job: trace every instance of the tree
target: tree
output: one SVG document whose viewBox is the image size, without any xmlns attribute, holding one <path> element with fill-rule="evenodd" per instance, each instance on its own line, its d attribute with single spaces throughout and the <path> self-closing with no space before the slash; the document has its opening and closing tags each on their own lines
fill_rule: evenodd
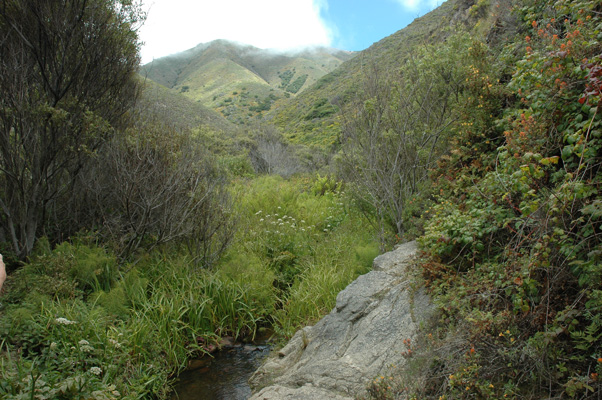
<svg viewBox="0 0 602 400">
<path fill-rule="evenodd" d="M 231 216 L 231 198 L 227 190 L 226 176 L 217 167 L 212 158 L 190 132 L 153 118 L 149 111 L 145 110 L 134 126 L 104 145 L 97 156 L 83 171 L 82 178 L 87 194 L 74 209 L 89 213 L 84 219 L 92 221 L 106 241 L 111 242 L 121 257 L 126 257 L 141 247 L 147 250 L 162 244 L 172 243 L 185 245 L 197 262 L 205 266 L 211 266 L 232 240 L 235 225 Z"/>
<path fill-rule="evenodd" d="M 130 0 L 0 0 L 0 235 L 10 240 L 13 250 L 22 259 L 32 251 L 35 240 L 48 223 L 52 209 L 61 206 L 60 198 L 69 197 L 73 182 L 87 159 L 119 128 L 124 116 L 135 100 L 138 91 L 135 76 L 139 64 L 137 26 L 143 18 L 138 6 Z"/>
<path fill-rule="evenodd" d="M 271 125 L 259 126 L 257 132 L 253 135 L 254 143 L 249 152 L 250 160 L 257 173 L 277 174 L 285 177 L 289 177 L 300 170 L 300 164 L 293 148 L 285 140 L 277 129 Z"/>
<path fill-rule="evenodd" d="M 370 214 L 377 219 L 382 235 L 389 225 L 400 237 L 407 232 L 411 216 L 408 210 L 409 202 L 425 189 L 431 168 L 446 148 L 446 134 L 453 118 L 452 105 L 462 89 L 464 81 L 464 58 L 466 51 L 462 52 L 466 37 L 461 36 L 452 40 L 443 48 L 436 49 L 430 46 L 407 60 L 398 74 L 385 73 L 373 65 L 364 79 L 362 94 L 356 99 L 356 104 L 343 114 L 343 144 L 339 166 L 343 177 L 355 187 L 354 193 L 361 202 L 370 206 Z"/>
</svg>

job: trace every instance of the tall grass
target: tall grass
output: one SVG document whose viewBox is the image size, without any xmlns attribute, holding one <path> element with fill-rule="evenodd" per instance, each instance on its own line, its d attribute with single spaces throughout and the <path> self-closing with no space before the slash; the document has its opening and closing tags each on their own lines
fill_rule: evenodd
<svg viewBox="0 0 602 400">
<path fill-rule="evenodd" d="M 106 399 L 117 398 L 168 397 L 171 378 L 186 365 L 188 359 L 205 353 L 227 335 L 250 341 L 261 327 L 272 327 L 281 338 L 289 337 L 302 325 L 313 322 L 333 308 L 337 293 L 359 274 L 368 270 L 378 248 L 367 226 L 338 186 L 335 191 L 311 191 L 313 183 L 310 178 L 285 180 L 275 176 L 234 183 L 232 190 L 238 197 L 239 230 L 234 243 L 219 263 L 210 270 L 201 268 L 175 246 L 141 255 L 134 263 L 120 266 L 109 250 L 83 240 L 61 244 L 52 251 L 45 245 L 28 264 L 10 277 L 0 313 L 0 336 L 3 340 L 0 352 L 0 398 L 14 399 L 31 398 L 67 399 L 76 397 Z"/>
<path fill-rule="evenodd" d="M 246 259 L 253 260 L 240 269 L 233 268 L 228 257 L 220 267 L 224 271 L 229 271 L 231 278 L 236 279 L 232 273 L 243 269 L 245 278 L 250 285 L 258 278 L 265 289 L 267 276 L 271 281 L 272 296 L 265 296 L 275 300 L 272 322 L 277 332 L 286 337 L 291 336 L 296 329 L 321 317 L 334 306 L 336 294 L 360 274 L 367 272 L 373 259 L 378 253 L 378 247 L 369 227 L 338 185 L 334 190 L 325 191 L 315 190 L 315 180 L 307 178 L 301 178 L 285 180 L 274 176 L 263 176 L 253 180 L 239 183 L 235 188 L 240 198 L 239 207 L 242 228 L 235 245 L 229 252 L 237 254 L 234 260 Z"/>
</svg>

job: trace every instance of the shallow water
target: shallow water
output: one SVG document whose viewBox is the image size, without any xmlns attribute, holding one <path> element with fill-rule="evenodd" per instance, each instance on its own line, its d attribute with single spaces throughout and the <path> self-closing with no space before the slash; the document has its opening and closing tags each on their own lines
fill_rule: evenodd
<svg viewBox="0 0 602 400">
<path fill-rule="evenodd" d="M 251 390 L 248 384 L 248 380 L 254 371 L 260 366 L 262 361 L 268 354 L 271 348 L 267 345 L 251 345 L 234 346 L 215 353 L 213 358 L 206 357 L 200 360 L 194 360 L 188 369 L 182 372 L 179 377 L 179 381 L 175 387 L 176 394 L 171 398 L 174 400 L 247 400 L 251 395 Z"/>
</svg>

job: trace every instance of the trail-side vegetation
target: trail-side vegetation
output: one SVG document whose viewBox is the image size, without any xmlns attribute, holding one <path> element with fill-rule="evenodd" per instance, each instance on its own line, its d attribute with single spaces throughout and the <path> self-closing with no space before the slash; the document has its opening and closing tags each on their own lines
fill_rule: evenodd
<svg viewBox="0 0 602 400">
<path fill-rule="evenodd" d="M 126 263 L 120 262 L 112 246 L 102 245 L 93 236 L 79 236 L 52 249 L 47 239 L 40 240 L 28 263 L 10 276 L 3 300 L 0 323 L 2 353 L 0 394 L 7 399 L 27 397 L 57 399 L 78 396 L 101 399 L 112 398 L 166 397 L 174 374 L 184 367 L 188 358 L 202 355 L 224 335 L 250 341 L 262 329 L 274 330 L 280 338 L 290 337 L 298 328 L 319 318 L 333 307 L 336 294 L 356 277 L 369 269 L 378 249 L 364 220 L 338 185 L 328 184 L 332 180 L 301 178 L 288 180 L 270 175 L 250 180 L 241 180 L 230 187 L 237 204 L 238 225 L 232 244 L 223 257 L 209 268 L 198 262 L 184 247 L 173 244 L 158 246 L 152 251 L 138 250 L 138 254 Z"/>
<path fill-rule="evenodd" d="M 467 50 L 480 56 L 465 58 L 469 74 L 463 84 L 448 135 L 450 148 L 432 171 L 435 204 L 425 212 L 425 234 L 419 239 L 424 253 L 421 266 L 426 286 L 440 310 L 440 318 L 418 343 L 407 343 L 408 366 L 379 378 L 369 386 L 371 399 L 414 398 L 452 399 L 487 398 L 533 399 L 538 398 L 599 398 L 602 391 L 602 331 L 600 209 L 601 86 L 602 80 L 600 2 L 584 1 L 516 1 L 513 12 L 519 24 L 519 36 L 499 47 L 475 41 Z"/>
</svg>

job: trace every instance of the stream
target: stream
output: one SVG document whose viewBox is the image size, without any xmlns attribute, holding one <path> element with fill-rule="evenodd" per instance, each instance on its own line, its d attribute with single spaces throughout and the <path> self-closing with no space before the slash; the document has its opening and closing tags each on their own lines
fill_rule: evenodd
<svg viewBox="0 0 602 400">
<path fill-rule="evenodd" d="M 248 384 L 248 380 L 253 373 L 261 364 L 264 358 L 269 354 L 270 346 L 266 344 L 238 344 L 217 352 L 212 356 L 197 360 L 193 360 L 188 368 L 179 375 L 179 381 L 176 385 L 172 400 L 247 400 L 251 395 L 251 390 Z"/>
</svg>

